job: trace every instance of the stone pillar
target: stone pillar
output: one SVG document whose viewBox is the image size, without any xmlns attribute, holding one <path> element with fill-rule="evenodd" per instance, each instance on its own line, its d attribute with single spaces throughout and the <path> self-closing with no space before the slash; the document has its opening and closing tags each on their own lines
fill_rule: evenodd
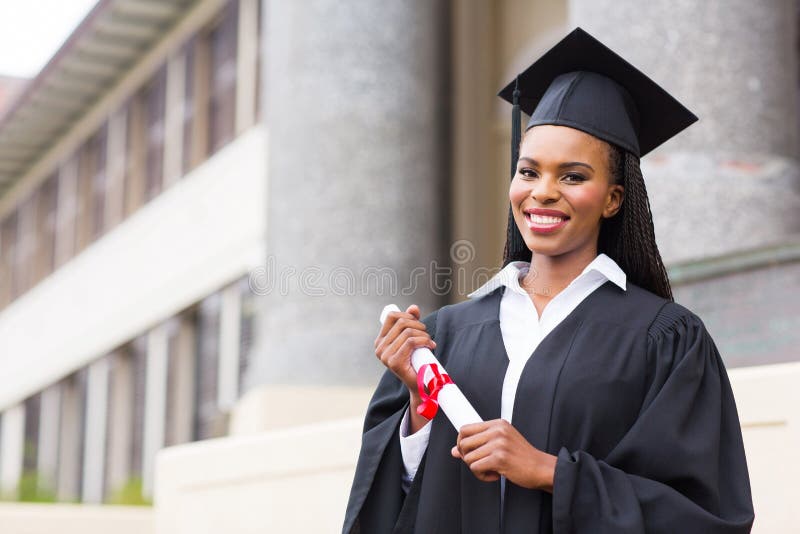
<svg viewBox="0 0 800 534">
<path fill-rule="evenodd" d="M 382 369 L 374 356 L 373 340 L 378 332 L 378 315 L 384 305 L 394 302 L 403 307 L 416 302 L 426 314 L 439 306 L 443 299 L 429 285 L 430 263 L 446 259 L 449 210 L 445 204 L 448 175 L 448 10 L 446 1 L 394 2 L 311 0 L 300 2 L 265 2 L 265 121 L 268 131 L 268 163 L 267 264 L 250 278 L 256 291 L 264 295 L 256 348 L 244 387 L 361 386 L 372 389 Z M 301 399 L 313 412 L 316 401 L 304 395 Z M 286 402 L 272 410 L 285 410 Z"/>
<path fill-rule="evenodd" d="M 700 117 L 700 121 L 642 161 L 652 206 L 660 249 L 667 264 L 735 252 L 768 244 L 779 244 L 800 230 L 800 193 L 798 189 L 797 20 L 794 0 L 755 2 L 748 0 L 716 0 L 705 2 L 662 0 L 644 3 L 634 0 L 569 0 L 570 25 L 584 27 L 666 88 Z"/>
</svg>

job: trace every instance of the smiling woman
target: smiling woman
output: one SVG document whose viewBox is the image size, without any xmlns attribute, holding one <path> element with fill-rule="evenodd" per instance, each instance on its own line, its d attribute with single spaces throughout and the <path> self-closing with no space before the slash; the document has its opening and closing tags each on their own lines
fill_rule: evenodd
<svg viewBox="0 0 800 534">
<path fill-rule="evenodd" d="M 514 104 L 513 139 L 520 139 L 519 108 L 532 115 L 520 144 L 512 144 L 512 180 L 509 190 L 509 222 L 502 271 L 461 303 L 446 306 L 422 318 L 416 305 L 388 315 L 375 341 L 375 354 L 387 368 L 367 412 L 359 461 L 344 525 L 343 533 L 612 533 L 749 533 L 754 512 L 737 410 L 721 356 L 699 317 L 675 302 L 656 242 L 639 158 L 697 120 L 695 116 L 646 76 L 579 28 L 532 65 L 499 94 Z M 430 347 L 485 421 L 454 430 L 441 415 L 428 422 L 418 410 L 422 395 L 409 359 L 415 347 Z"/>
</svg>

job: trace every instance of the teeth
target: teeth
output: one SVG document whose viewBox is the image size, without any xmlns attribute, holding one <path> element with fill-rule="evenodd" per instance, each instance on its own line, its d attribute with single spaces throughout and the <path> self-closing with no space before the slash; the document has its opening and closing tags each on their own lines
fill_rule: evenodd
<svg viewBox="0 0 800 534">
<path fill-rule="evenodd" d="M 561 223 L 563 219 L 559 217 L 539 215 L 535 214 L 528 214 L 529 218 L 533 223 L 542 224 L 556 224 Z"/>
</svg>

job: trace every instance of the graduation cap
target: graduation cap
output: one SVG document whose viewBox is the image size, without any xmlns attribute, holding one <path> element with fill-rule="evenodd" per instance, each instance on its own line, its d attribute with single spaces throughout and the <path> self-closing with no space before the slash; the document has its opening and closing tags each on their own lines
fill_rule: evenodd
<svg viewBox="0 0 800 534">
<path fill-rule="evenodd" d="M 519 144 L 519 109 L 531 116 L 527 127 L 544 124 L 562 125 L 576 128 L 620 147 L 638 156 L 643 156 L 696 121 L 697 117 L 661 87 L 621 57 L 581 28 L 576 28 L 500 91 L 497 95 L 514 105 L 512 125 L 518 128 L 512 135 L 513 151 Z M 517 162 L 515 157 L 512 163 L 512 175 Z"/>
<path fill-rule="evenodd" d="M 661 87 L 628 62 L 581 28 L 576 28 L 537 60 L 497 94 L 512 104 L 511 178 L 515 175 L 521 135 L 520 110 L 531 116 L 527 127 L 546 124 L 572 127 L 614 144 L 638 157 L 643 156 L 696 121 L 697 117 Z M 504 255 L 507 259 L 527 250 L 509 208 L 508 235 Z"/>
</svg>

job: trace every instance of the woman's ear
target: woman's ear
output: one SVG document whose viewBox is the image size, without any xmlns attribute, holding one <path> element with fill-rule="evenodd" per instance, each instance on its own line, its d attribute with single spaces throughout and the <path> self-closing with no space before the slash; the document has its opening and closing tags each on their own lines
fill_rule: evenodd
<svg viewBox="0 0 800 534">
<path fill-rule="evenodd" d="M 621 207 L 624 200 L 624 186 L 617 184 L 612 184 L 609 189 L 606 206 L 603 212 L 603 218 L 610 218 L 617 214 Z"/>
</svg>

